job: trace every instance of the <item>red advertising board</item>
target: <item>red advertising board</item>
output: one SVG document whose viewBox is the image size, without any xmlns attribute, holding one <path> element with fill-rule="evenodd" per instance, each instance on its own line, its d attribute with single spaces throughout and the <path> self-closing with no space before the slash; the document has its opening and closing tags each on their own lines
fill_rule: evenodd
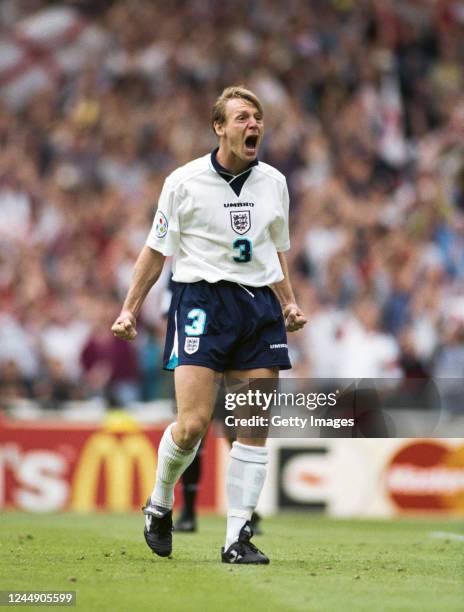
<svg viewBox="0 0 464 612">
<path fill-rule="evenodd" d="M 81 512 L 100 510 L 121 512 L 140 509 L 153 487 L 156 465 L 156 450 L 164 429 L 164 425 L 144 427 L 128 417 L 114 417 L 110 416 L 104 424 L 69 424 L 54 422 L 20 422 L 0 420 L 0 508 L 9 508 L 40 512 L 69 510 Z M 217 510 L 217 439 L 210 434 L 205 442 L 202 482 L 199 493 L 198 508 L 205 510 Z M 176 506 L 181 502 L 181 487 L 176 492 Z"/>
<path fill-rule="evenodd" d="M 462 515 L 464 511 L 464 446 L 450 446 L 446 441 L 438 440 L 409 440 L 391 458 L 386 468 L 385 481 L 387 493 L 398 510 L 404 512 L 420 512 L 429 511 L 437 513 Z"/>
</svg>

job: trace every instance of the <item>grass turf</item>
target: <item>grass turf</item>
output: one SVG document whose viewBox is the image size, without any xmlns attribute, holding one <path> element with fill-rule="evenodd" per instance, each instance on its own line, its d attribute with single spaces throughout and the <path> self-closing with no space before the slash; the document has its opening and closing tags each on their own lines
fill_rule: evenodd
<svg viewBox="0 0 464 612">
<path fill-rule="evenodd" d="M 448 520 L 335 520 L 319 516 L 299 514 L 284 514 L 264 520 L 265 534 L 253 541 L 271 557 L 271 564 L 266 567 L 240 567 L 219 563 L 219 549 L 223 540 L 224 519 L 216 517 L 200 518 L 200 531 L 196 534 L 178 534 L 174 536 L 174 555 L 172 559 L 161 559 L 151 554 L 142 538 L 143 521 L 141 515 L 34 515 L 22 513 L 4 513 L 0 521 L 0 590 L 77 590 L 77 608 L 83 611 L 110 610 L 114 612 L 161 610 L 165 612 L 215 611 L 228 609 L 258 612 L 289 611 L 430 611 L 462 611 L 464 599 L 464 541 L 430 536 L 435 531 L 464 534 L 462 522 Z"/>
</svg>

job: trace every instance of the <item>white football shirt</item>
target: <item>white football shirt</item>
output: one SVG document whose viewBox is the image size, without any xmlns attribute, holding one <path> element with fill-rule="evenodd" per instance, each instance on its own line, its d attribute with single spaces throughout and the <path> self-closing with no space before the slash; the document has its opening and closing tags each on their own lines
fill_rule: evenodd
<svg viewBox="0 0 464 612">
<path fill-rule="evenodd" d="M 270 165 L 260 162 L 253 166 L 238 196 L 216 170 L 209 154 L 190 162 L 176 170 L 166 178 L 159 200 L 153 224 L 146 243 L 151 248 L 167 256 L 173 256 L 173 279 L 178 282 L 196 282 L 202 280 L 212 283 L 224 280 L 256 287 L 268 285 L 283 280 L 283 275 L 277 253 L 290 249 L 288 222 L 289 197 L 285 177 Z"/>
</svg>

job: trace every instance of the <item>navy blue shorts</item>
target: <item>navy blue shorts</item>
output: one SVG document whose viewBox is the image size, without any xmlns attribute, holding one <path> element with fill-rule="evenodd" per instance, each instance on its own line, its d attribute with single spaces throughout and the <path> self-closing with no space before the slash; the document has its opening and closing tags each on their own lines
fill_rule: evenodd
<svg viewBox="0 0 464 612">
<path fill-rule="evenodd" d="M 220 372 L 233 369 L 244 370 L 259 368 L 272 368 L 287 369 L 291 368 L 288 353 L 286 332 L 281 307 L 273 291 L 267 286 L 258 288 L 248 287 L 225 281 L 212 284 L 205 281 L 192 283 L 172 283 L 173 293 L 169 314 L 163 365 L 165 369 L 172 370 L 178 365 L 201 365 Z"/>
</svg>

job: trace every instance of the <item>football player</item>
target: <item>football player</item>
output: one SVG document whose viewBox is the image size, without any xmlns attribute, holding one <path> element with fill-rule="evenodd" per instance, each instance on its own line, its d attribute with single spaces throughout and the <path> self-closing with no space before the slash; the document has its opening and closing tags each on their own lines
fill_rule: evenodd
<svg viewBox="0 0 464 612">
<path fill-rule="evenodd" d="M 164 360 L 165 369 L 174 370 L 178 420 L 167 427 L 159 445 L 155 487 L 145 506 L 145 538 L 148 545 L 158 556 L 169 556 L 172 551 L 172 511 L 174 486 L 194 458 L 212 416 L 219 378 L 223 376 L 226 385 L 255 378 L 275 379 L 280 369 L 291 368 L 288 355 L 286 333 L 301 329 L 307 320 L 296 303 L 290 282 L 285 253 L 290 247 L 288 219 L 289 198 L 285 177 L 274 168 L 257 159 L 264 129 L 262 102 L 254 93 L 238 85 L 225 89 L 213 105 L 212 126 L 219 142 L 214 151 L 175 170 L 165 181 L 148 239 L 136 262 L 132 281 L 120 314 L 112 326 L 113 333 L 119 338 L 131 340 L 136 336 L 136 319 L 146 295 L 159 276 L 166 256 L 173 256 L 173 277 L 175 288 L 169 313 Z M 231 447 L 226 483 L 228 504 L 226 536 L 220 559 L 225 563 L 248 564 L 268 564 L 269 558 L 251 543 L 253 533 L 250 522 L 265 479 L 268 452 L 263 437 L 239 437 Z"/>
</svg>

